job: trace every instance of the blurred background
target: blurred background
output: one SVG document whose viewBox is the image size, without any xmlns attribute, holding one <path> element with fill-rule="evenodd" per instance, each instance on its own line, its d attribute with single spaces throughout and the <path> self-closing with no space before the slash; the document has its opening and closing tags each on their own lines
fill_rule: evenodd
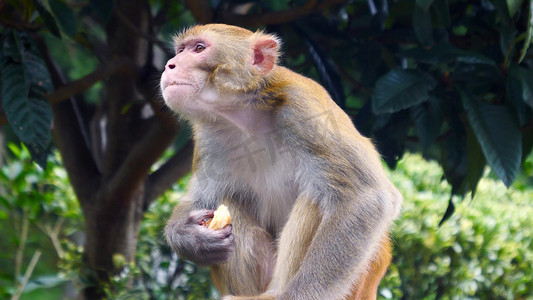
<svg viewBox="0 0 533 300">
<path fill-rule="evenodd" d="M 226 23 L 277 34 L 283 40 L 281 64 L 320 82 L 363 134 L 371 138 L 383 156 L 383 164 L 405 198 L 402 214 L 393 227 L 394 257 L 390 270 L 379 287 L 379 299 L 533 299 L 533 69 L 533 52 L 530 47 L 533 30 L 533 3 L 526 0 L 392 0 L 183 0 L 0 0 L 0 125 L 0 299 L 215 299 L 219 296 L 211 283 L 208 270 L 179 259 L 167 246 L 162 233 L 166 220 L 186 188 L 191 166 L 192 148 L 189 126 L 165 108 L 157 85 L 166 61 L 173 56 L 172 36 L 190 25 L 208 23 Z"/>
</svg>

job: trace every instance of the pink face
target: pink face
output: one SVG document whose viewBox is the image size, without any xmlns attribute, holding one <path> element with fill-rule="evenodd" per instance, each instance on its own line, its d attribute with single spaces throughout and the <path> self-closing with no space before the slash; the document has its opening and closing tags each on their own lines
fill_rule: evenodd
<svg viewBox="0 0 533 300">
<path fill-rule="evenodd" d="M 160 84 L 163 97 L 167 106 L 173 110 L 185 113 L 193 113 L 200 109 L 197 97 L 196 96 L 204 89 L 209 73 L 206 69 L 205 61 L 211 51 L 210 45 L 206 40 L 200 39 L 186 40 L 176 46 L 176 55 L 167 62 L 165 69 L 162 75 Z"/>
</svg>

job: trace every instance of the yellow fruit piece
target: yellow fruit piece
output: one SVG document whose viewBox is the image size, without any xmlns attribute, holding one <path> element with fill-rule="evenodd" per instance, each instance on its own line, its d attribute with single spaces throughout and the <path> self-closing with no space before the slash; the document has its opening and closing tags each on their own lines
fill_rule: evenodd
<svg viewBox="0 0 533 300">
<path fill-rule="evenodd" d="M 210 220 L 207 223 L 208 228 L 211 229 L 215 230 L 219 230 L 223 228 L 231 222 L 231 217 L 228 209 L 226 205 L 221 204 L 218 208 L 214 213 L 214 217 Z"/>
</svg>

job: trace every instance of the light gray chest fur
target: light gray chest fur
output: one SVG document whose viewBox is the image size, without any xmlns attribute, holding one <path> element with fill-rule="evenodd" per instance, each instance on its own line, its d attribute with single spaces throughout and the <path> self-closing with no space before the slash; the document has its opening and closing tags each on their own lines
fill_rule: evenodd
<svg viewBox="0 0 533 300">
<path fill-rule="evenodd" d="M 221 184 L 232 187 L 238 190 L 247 190 L 251 194 L 245 194 L 247 203 L 251 203 L 257 220 L 262 227 L 278 232 L 284 224 L 298 194 L 298 176 L 303 162 L 291 153 L 288 146 L 276 135 L 269 133 L 254 135 L 243 133 L 237 134 L 217 134 L 210 137 L 217 141 L 217 149 L 210 149 L 217 152 L 216 158 L 221 160 L 216 164 L 225 171 L 226 176 L 221 177 Z"/>
</svg>

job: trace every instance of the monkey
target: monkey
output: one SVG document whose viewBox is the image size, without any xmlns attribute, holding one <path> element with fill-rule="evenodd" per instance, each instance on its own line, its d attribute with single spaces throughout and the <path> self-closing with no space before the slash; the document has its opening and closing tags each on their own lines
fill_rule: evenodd
<svg viewBox="0 0 533 300">
<path fill-rule="evenodd" d="M 276 35 L 223 24 L 195 25 L 179 33 L 174 37 L 175 55 L 166 64 L 160 80 L 161 94 L 166 105 L 179 116 L 189 121 L 193 129 L 194 148 L 192 174 L 187 191 L 174 210 L 165 228 L 166 240 L 180 257 L 210 268 L 214 284 L 224 299 L 376 299 L 378 286 L 391 261 L 390 227 L 399 214 L 403 198 L 386 176 L 379 154 L 370 140 L 359 133 L 348 116 L 337 106 L 323 87 L 313 80 L 290 70 L 279 63 L 281 41 Z M 227 205 L 233 221 L 221 230 L 211 230 L 204 226 L 219 204 Z"/>
</svg>

